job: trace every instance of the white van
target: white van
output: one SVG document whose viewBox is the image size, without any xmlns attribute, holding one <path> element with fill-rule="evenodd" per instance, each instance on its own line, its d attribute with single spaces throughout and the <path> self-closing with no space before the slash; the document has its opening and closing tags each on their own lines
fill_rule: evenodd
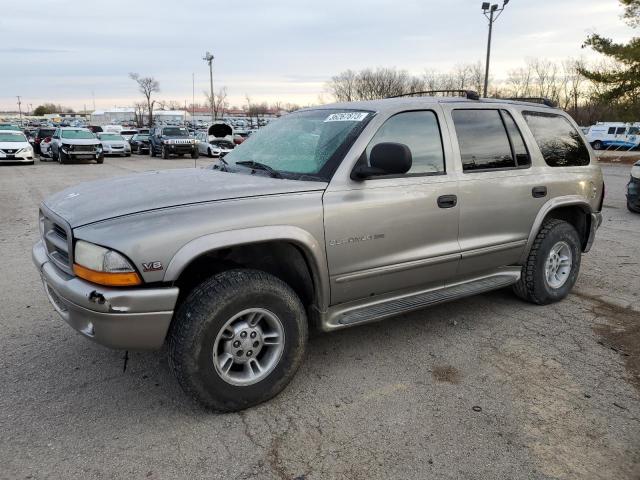
<svg viewBox="0 0 640 480">
<path fill-rule="evenodd" d="M 589 142 L 595 150 L 608 149 L 630 149 L 637 148 L 640 143 L 640 123 L 604 122 L 598 122 L 597 124 L 590 127 L 586 137 Z"/>
</svg>

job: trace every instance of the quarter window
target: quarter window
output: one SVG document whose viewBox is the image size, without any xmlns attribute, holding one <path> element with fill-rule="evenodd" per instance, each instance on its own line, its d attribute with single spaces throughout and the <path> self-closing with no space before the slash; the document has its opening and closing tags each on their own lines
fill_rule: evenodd
<svg viewBox="0 0 640 480">
<path fill-rule="evenodd" d="M 512 153 L 511 146 L 500 112 L 496 110 L 470 109 L 468 110 L 455 110 L 452 115 L 458 140 L 463 168 L 464 172 L 511 168 L 515 168 L 517 165 Z"/>
<path fill-rule="evenodd" d="M 388 142 L 401 143 L 408 146 L 412 154 L 412 166 L 406 175 L 419 174 L 441 174 L 445 172 L 444 154 L 440 130 L 437 118 L 433 111 L 411 111 L 397 114 L 387 120 L 377 132 L 366 149 L 366 155 L 368 160 L 372 148 L 379 143 Z"/>
<path fill-rule="evenodd" d="M 616 128 L 614 127 L 610 127 L 607 134 L 610 135 L 615 135 L 616 131 Z"/>
<path fill-rule="evenodd" d="M 624 134 L 626 130 L 626 127 L 618 127 L 616 130 L 616 134 L 619 135 Z"/>
<path fill-rule="evenodd" d="M 524 111 L 523 115 L 536 141 L 547 164 L 552 167 L 584 166 L 590 164 L 590 158 L 588 149 L 577 131 L 565 117 L 555 114 L 542 112 Z"/>
</svg>

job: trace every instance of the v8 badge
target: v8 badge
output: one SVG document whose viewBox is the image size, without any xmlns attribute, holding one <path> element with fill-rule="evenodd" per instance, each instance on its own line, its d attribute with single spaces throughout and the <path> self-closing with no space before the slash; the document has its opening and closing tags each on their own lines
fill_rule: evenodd
<svg viewBox="0 0 640 480">
<path fill-rule="evenodd" d="M 163 269 L 163 264 L 159 261 L 153 261 L 155 262 L 143 263 L 142 262 L 143 271 L 147 272 L 154 271 L 158 271 Z"/>
</svg>

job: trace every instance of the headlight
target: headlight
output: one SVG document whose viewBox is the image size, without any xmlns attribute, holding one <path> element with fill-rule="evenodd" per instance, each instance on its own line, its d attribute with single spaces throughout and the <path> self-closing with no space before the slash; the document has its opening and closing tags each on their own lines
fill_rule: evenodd
<svg viewBox="0 0 640 480">
<path fill-rule="evenodd" d="M 119 253 L 109 249 L 90 243 L 80 240 L 75 243 L 74 256 L 74 264 L 73 269 L 75 274 L 79 277 L 94 283 L 111 286 L 129 286 L 138 285 L 143 282 L 135 269 L 127 259 Z"/>
<path fill-rule="evenodd" d="M 62 149 L 71 150 L 73 150 L 73 145 L 68 144 L 64 144 L 64 142 L 61 146 Z"/>
<path fill-rule="evenodd" d="M 640 179 L 640 164 L 635 164 L 637 165 L 632 166 L 631 171 L 631 176 L 637 179 Z"/>
</svg>

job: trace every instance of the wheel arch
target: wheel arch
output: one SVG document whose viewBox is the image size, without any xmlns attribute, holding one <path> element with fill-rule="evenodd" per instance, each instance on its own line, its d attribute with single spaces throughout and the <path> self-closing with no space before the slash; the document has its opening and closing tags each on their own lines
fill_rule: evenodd
<svg viewBox="0 0 640 480">
<path fill-rule="evenodd" d="M 288 226 L 266 226 L 215 233 L 196 238 L 182 247 L 169 262 L 164 278 L 164 282 L 182 285 L 185 290 L 204 273 L 211 275 L 227 269 L 240 267 L 260 269 L 279 277 L 293 288 L 307 306 L 322 310 L 327 309 L 329 297 L 328 272 L 324 249 L 312 235 L 301 228 Z"/>
<path fill-rule="evenodd" d="M 583 198 L 578 196 L 563 197 L 555 198 L 546 203 L 540 210 L 535 220 L 529 235 L 521 260 L 521 264 L 526 261 L 532 245 L 544 221 L 549 218 L 553 218 L 565 221 L 573 225 L 576 229 L 580 238 L 583 251 L 588 250 L 588 245 L 592 219 L 592 208 L 588 202 Z"/>
</svg>

